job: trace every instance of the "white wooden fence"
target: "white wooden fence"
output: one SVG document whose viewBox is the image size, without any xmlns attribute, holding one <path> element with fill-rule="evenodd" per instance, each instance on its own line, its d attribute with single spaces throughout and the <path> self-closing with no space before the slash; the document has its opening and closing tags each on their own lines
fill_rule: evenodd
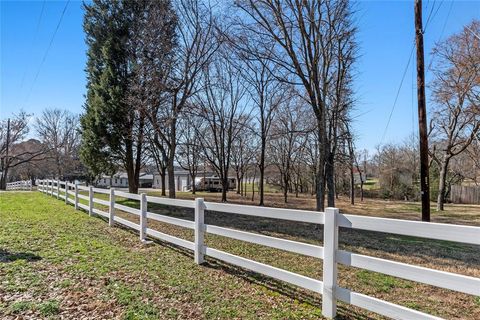
<svg viewBox="0 0 480 320">
<path fill-rule="evenodd" d="M 21 181 L 17 181 L 9 183 L 6 184 L 6 190 L 32 190 L 32 184 L 31 180 L 25 180 Z"/>
<path fill-rule="evenodd" d="M 480 227 L 432 223 L 342 214 L 335 208 L 328 208 L 323 212 L 284 209 L 206 202 L 200 198 L 193 200 L 177 200 L 129 193 L 112 189 L 108 190 L 82 186 L 60 181 L 40 180 L 38 190 L 55 197 L 64 199 L 66 203 L 71 203 L 77 208 L 85 209 L 91 215 L 98 215 L 108 218 L 111 227 L 115 222 L 139 231 L 140 240 L 144 241 L 147 236 L 165 241 L 194 251 L 194 259 L 197 264 L 201 264 L 207 256 L 295 285 L 311 290 L 322 295 L 322 314 L 330 319 L 336 315 L 336 304 L 338 300 L 394 319 L 438 319 L 440 318 L 340 287 L 337 282 L 337 264 L 364 269 L 459 292 L 480 296 L 480 279 L 476 278 L 349 252 L 338 249 L 339 227 L 391 233 L 395 234 L 480 245 Z M 204 244 L 204 233 L 214 234 L 318 258 L 323 260 L 323 277 L 322 281 L 274 267 L 209 247 Z M 318 224 L 324 224 L 323 247 L 320 246 L 221 227 L 204 223 L 205 210 Z M 195 209 L 195 220 L 191 221 L 148 212 L 148 203 L 152 203 L 190 208 Z M 148 227 L 148 219 L 154 220 L 191 229 L 195 231 L 195 242 L 189 241 L 157 231 Z M 140 225 L 116 216 L 114 208 L 140 217 Z M 129 207 L 115 202 L 116 196 L 140 201 L 140 209 Z M 95 198 L 95 193 L 109 194 L 109 201 Z M 109 207 L 108 212 L 94 208 L 94 202 Z M 79 194 L 79 190 L 88 191 L 88 196 Z M 79 198 L 88 201 L 87 205 L 79 203 Z"/>
</svg>

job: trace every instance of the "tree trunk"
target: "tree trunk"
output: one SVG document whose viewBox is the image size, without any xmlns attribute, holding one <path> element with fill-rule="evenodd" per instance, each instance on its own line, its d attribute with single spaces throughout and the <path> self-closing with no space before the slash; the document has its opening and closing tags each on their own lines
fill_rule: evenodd
<svg viewBox="0 0 480 320">
<path fill-rule="evenodd" d="M 222 193 L 221 202 L 227 202 L 227 198 L 228 182 L 228 174 L 224 174 L 224 175 L 225 176 L 221 177 L 222 181 Z"/>
<path fill-rule="evenodd" d="M 7 167 L 6 166 L 1 174 L 0 179 L 0 190 L 6 190 L 6 182 L 9 168 Z"/>
<path fill-rule="evenodd" d="M 126 144 L 126 150 L 125 169 L 127 173 L 129 194 L 130 193 L 134 193 L 134 194 L 138 193 L 138 187 L 137 182 L 135 179 L 135 168 L 133 158 L 133 147 L 131 141 L 127 141 Z"/>
<path fill-rule="evenodd" d="M 361 194 L 361 202 L 365 201 L 364 200 L 364 191 L 363 187 L 364 183 L 363 182 L 363 178 L 360 179 L 362 179 L 361 182 L 360 186 Z"/>
<path fill-rule="evenodd" d="M 196 193 L 196 189 L 195 180 L 196 176 L 195 174 L 191 174 L 192 184 L 192 194 L 195 195 Z"/>
<path fill-rule="evenodd" d="M 441 167 L 439 179 L 439 188 L 437 202 L 437 206 L 436 210 L 438 211 L 442 211 L 444 210 L 444 206 L 446 190 L 446 178 L 448 169 L 449 159 L 445 155 L 441 164 Z"/>
<path fill-rule="evenodd" d="M 266 140 L 264 136 L 262 139 L 261 147 L 261 151 L 259 167 L 260 174 L 259 189 L 259 198 L 260 198 L 259 202 L 259 206 L 264 206 L 264 183 L 265 163 L 265 158 Z M 263 132 L 262 131 L 262 136 L 266 135 Z M 263 131 L 263 127 L 262 130 Z"/>
<path fill-rule="evenodd" d="M 126 168 L 127 172 L 128 182 L 129 193 L 134 193 L 134 194 L 138 193 L 138 186 L 135 180 L 135 174 L 134 170 L 133 163 L 129 163 L 131 164 Z"/>
<path fill-rule="evenodd" d="M 295 197 L 298 198 L 299 194 L 299 179 L 297 174 L 297 177 L 295 179 L 294 190 L 295 188 Z"/>
<path fill-rule="evenodd" d="M 284 203 L 287 203 L 288 199 L 288 189 L 289 185 L 288 176 L 286 172 L 284 175 L 283 173 L 283 182 L 284 186 L 283 190 L 284 192 Z"/>
<path fill-rule="evenodd" d="M 353 167 L 353 163 L 350 167 L 350 199 L 351 205 L 354 205 L 355 203 L 355 185 Z"/>
<path fill-rule="evenodd" d="M 167 167 L 168 173 L 169 193 L 168 197 L 173 199 L 176 198 L 176 189 L 174 171 L 174 161 L 176 149 L 176 115 L 174 115 L 171 121 L 170 130 L 170 138 L 169 153 L 169 157 Z"/>
<path fill-rule="evenodd" d="M 239 194 L 240 194 L 241 190 L 241 185 L 240 174 L 239 170 L 236 170 L 236 184 L 237 182 L 236 189 L 236 193 Z"/>
<path fill-rule="evenodd" d="M 335 179 L 334 174 L 335 176 L 334 167 L 334 156 L 332 152 L 329 152 L 325 166 L 325 170 L 326 182 L 328 191 L 327 202 L 329 207 L 335 207 Z"/>
<path fill-rule="evenodd" d="M 252 196 L 251 200 L 253 203 L 254 199 L 255 192 L 254 188 L 256 175 L 256 168 L 254 168 L 254 173 L 252 181 Z"/>
<path fill-rule="evenodd" d="M 161 194 L 162 196 L 166 196 L 166 185 L 165 187 L 166 179 L 166 168 L 164 167 L 162 168 L 161 169 L 160 177 L 161 179 Z"/>
</svg>

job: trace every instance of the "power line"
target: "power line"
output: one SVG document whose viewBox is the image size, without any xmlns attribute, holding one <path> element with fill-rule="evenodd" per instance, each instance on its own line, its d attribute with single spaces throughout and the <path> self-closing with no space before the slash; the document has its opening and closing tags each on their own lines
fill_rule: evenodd
<svg viewBox="0 0 480 320">
<path fill-rule="evenodd" d="M 442 38 L 447 24 L 452 10 L 453 4 L 455 2 L 451 1 L 451 3 L 445 20 L 439 37 L 439 41 L 441 41 Z M 431 69 L 433 62 L 435 59 L 435 55 L 433 55 L 427 68 L 427 71 L 431 71 Z"/>
<path fill-rule="evenodd" d="M 439 4 L 435 12 L 432 17 L 432 14 L 435 7 L 435 0 L 432 5 L 432 7 L 427 18 L 427 20 L 423 29 L 423 33 L 425 33 L 429 24 L 437 14 L 443 3 L 443 1 Z"/>
<path fill-rule="evenodd" d="M 411 61 L 415 47 L 415 41 L 412 45 L 412 47 L 407 64 L 403 72 L 401 80 L 396 94 L 395 99 L 390 112 L 386 127 L 385 127 L 380 144 L 382 144 L 384 140 L 386 134 L 393 114 L 402 86 Z"/>
<path fill-rule="evenodd" d="M 68 0 L 65 5 L 62 12 L 60 17 L 53 34 L 51 38 L 48 46 L 43 57 L 38 69 L 35 75 L 32 85 L 26 99 L 27 102 L 30 96 L 37 79 L 44 63 L 45 63 L 47 57 L 54 40 L 56 35 L 58 31 L 64 16 L 69 3 L 70 3 L 70 0 Z"/>
<path fill-rule="evenodd" d="M 36 42 L 37 37 L 39 32 L 40 26 L 42 19 L 44 11 L 46 0 L 44 0 L 42 4 L 42 5 L 39 17 L 37 22 L 35 31 L 31 46 L 30 47 L 30 52 L 32 51 Z M 27 65 L 27 66 L 25 69 L 22 77 L 20 87 L 20 91 L 23 87 L 24 81 L 26 77 L 27 72 L 29 68 L 30 63 L 30 59 L 29 58 Z"/>
</svg>

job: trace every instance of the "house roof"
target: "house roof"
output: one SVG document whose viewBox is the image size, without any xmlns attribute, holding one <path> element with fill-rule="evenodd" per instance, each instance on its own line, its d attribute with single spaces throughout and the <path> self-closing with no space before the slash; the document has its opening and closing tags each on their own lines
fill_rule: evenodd
<svg viewBox="0 0 480 320">
<path fill-rule="evenodd" d="M 115 174 L 111 177 L 116 178 L 123 178 L 128 179 L 128 174 L 124 172 L 120 172 Z M 140 179 L 153 179 L 153 174 L 140 173 Z M 111 176 L 103 174 L 101 177 L 102 179 L 105 178 L 110 178 Z"/>
</svg>

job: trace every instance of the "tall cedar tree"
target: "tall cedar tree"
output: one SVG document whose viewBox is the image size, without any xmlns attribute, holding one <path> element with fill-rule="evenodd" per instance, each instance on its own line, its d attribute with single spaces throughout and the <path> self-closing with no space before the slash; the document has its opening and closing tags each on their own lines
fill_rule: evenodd
<svg viewBox="0 0 480 320">
<path fill-rule="evenodd" d="M 89 48 L 87 54 L 88 59 L 87 66 L 87 98 L 84 114 L 81 118 L 82 141 L 81 158 L 94 176 L 103 173 L 112 174 L 118 166 L 122 166 L 128 175 L 129 191 L 134 193 L 138 192 L 140 170 L 142 166 L 146 116 L 145 111 L 147 106 L 159 103 L 158 98 L 163 86 L 161 70 L 158 62 L 164 57 L 157 54 L 164 55 L 164 46 L 172 47 L 171 40 L 163 41 L 167 39 L 175 39 L 172 35 L 176 19 L 169 1 L 114 1 L 97 0 L 85 5 L 84 29 L 87 36 L 86 41 Z"/>
</svg>

